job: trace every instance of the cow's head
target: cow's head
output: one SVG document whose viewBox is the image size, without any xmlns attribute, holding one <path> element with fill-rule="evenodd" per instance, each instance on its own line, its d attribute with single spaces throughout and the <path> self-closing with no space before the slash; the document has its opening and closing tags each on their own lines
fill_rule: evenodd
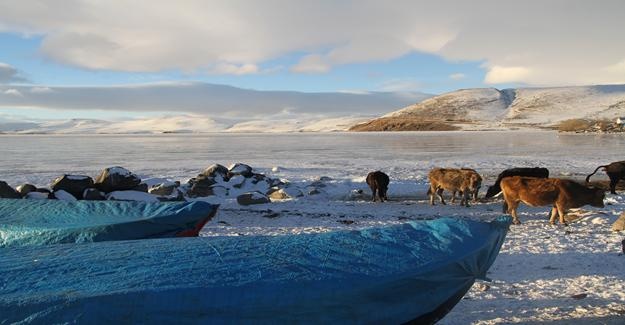
<svg viewBox="0 0 625 325">
<path fill-rule="evenodd" d="M 605 190 L 600 188 L 590 188 L 592 192 L 591 202 L 589 203 L 591 206 L 598 207 L 602 208 L 606 206 L 604 204 L 605 194 Z"/>
</svg>

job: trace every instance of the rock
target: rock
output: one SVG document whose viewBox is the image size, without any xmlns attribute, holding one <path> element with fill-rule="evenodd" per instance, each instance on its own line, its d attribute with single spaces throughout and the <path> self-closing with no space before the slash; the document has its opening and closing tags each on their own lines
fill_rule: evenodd
<svg viewBox="0 0 625 325">
<path fill-rule="evenodd" d="M 578 300 L 586 298 L 588 295 L 585 293 L 581 293 L 579 294 L 575 294 L 570 297 L 577 300 Z"/>
<path fill-rule="evenodd" d="M 318 189 L 313 187 L 313 188 L 308 189 L 308 195 L 316 195 L 321 194 L 321 191 Z"/>
<path fill-rule="evenodd" d="M 192 186 L 187 192 L 188 197 L 204 197 L 213 195 L 213 191 L 211 187 L 216 183 L 213 178 L 201 175 L 196 178 L 191 179 L 188 183 Z"/>
<path fill-rule="evenodd" d="M 48 193 L 36 191 L 34 192 L 29 192 L 25 197 L 25 199 L 50 199 L 50 194 Z"/>
<path fill-rule="evenodd" d="M 236 175 L 232 177 L 231 177 L 228 182 L 232 187 L 237 188 L 242 188 L 246 181 L 246 179 L 244 176 L 240 175 Z"/>
<path fill-rule="evenodd" d="M 139 191 L 128 190 L 124 191 L 114 191 L 106 195 L 107 200 L 124 201 L 131 201 L 154 202 L 160 202 L 157 196 Z"/>
<path fill-rule="evenodd" d="M 212 195 L 223 197 L 227 196 L 229 194 L 229 190 L 226 187 L 218 185 L 215 185 L 211 187 Z"/>
<path fill-rule="evenodd" d="M 77 201 L 77 198 L 70 193 L 64 190 L 58 190 L 53 193 L 55 198 L 59 200 L 72 202 L 73 201 Z"/>
<path fill-rule="evenodd" d="M 140 184 L 130 190 L 143 192 L 145 193 L 148 193 L 148 185 L 145 183 L 140 183 Z"/>
<path fill-rule="evenodd" d="M 612 225 L 612 230 L 615 231 L 624 231 L 625 229 L 625 212 L 619 216 L 619 217 Z"/>
<path fill-rule="evenodd" d="M 252 167 L 248 165 L 241 163 L 236 163 L 232 165 L 228 168 L 229 174 L 228 172 L 229 176 L 230 177 L 234 175 L 241 175 L 247 178 L 251 177 L 253 176 Z"/>
<path fill-rule="evenodd" d="M 265 181 L 270 181 L 272 180 L 262 174 L 254 174 L 251 176 L 252 182 L 253 184 L 257 184 L 258 182 Z"/>
<path fill-rule="evenodd" d="M 203 175 L 209 177 L 214 178 L 219 175 L 221 175 L 224 180 L 227 180 L 229 172 L 228 168 L 222 165 L 218 164 L 213 164 L 205 169 L 200 175 Z"/>
<path fill-rule="evenodd" d="M 268 193 L 270 199 L 275 200 L 280 200 L 289 199 L 297 197 L 302 197 L 303 193 L 298 189 L 292 187 L 290 188 L 286 188 L 280 189 L 272 188 Z"/>
<path fill-rule="evenodd" d="M 259 192 L 255 191 L 256 192 L 250 192 L 242 194 L 237 197 L 237 203 L 241 205 L 246 205 L 261 204 L 270 203 L 270 201 L 268 197 L 263 194 Z"/>
<path fill-rule="evenodd" d="M 107 193 L 118 191 L 123 191 L 130 190 L 136 187 L 141 183 L 141 179 L 133 173 L 122 167 L 110 167 L 103 170 L 95 180 L 95 187 L 101 191 Z"/>
<path fill-rule="evenodd" d="M 21 199 L 22 197 L 19 192 L 14 189 L 5 182 L 4 181 L 0 181 L 0 198 Z"/>
<path fill-rule="evenodd" d="M 22 184 L 16 188 L 17 192 L 23 197 L 27 195 L 28 193 L 37 191 L 37 187 L 31 184 Z"/>
<path fill-rule="evenodd" d="M 92 178 L 88 176 L 80 175 L 71 175 L 65 174 L 59 177 L 58 177 L 52 182 L 51 187 L 52 191 L 55 192 L 62 190 L 67 192 L 77 199 L 82 199 L 82 195 L 85 189 L 94 187 L 94 182 Z"/>
<path fill-rule="evenodd" d="M 106 200 L 106 198 L 104 194 L 95 188 L 87 188 L 83 193 L 82 198 L 83 196 L 83 200 Z"/>
<path fill-rule="evenodd" d="M 178 186 L 173 182 L 165 182 L 167 183 L 162 183 L 155 186 L 149 189 L 148 192 L 151 194 L 162 196 L 167 196 L 172 195 Z"/>
<path fill-rule="evenodd" d="M 158 200 L 162 202 L 169 202 L 186 201 L 184 197 L 184 194 L 179 190 L 175 188 L 174 187 L 174 191 L 169 195 L 162 196 L 158 196 Z"/>
</svg>

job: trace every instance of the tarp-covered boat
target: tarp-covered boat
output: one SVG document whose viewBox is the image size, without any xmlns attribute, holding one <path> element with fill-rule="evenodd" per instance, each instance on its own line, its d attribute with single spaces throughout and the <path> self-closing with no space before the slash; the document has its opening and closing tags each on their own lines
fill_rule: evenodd
<svg viewBox="0 0 625 325">
<path fill-rule="evenodd" d="M 204 202 L 182 203 L 158 203 L 107 201 L 80 201 L 70 202 L 54 200 L 0 199 L 0 247 L 11 246 L 82 242 L 88 242 L 186 236 L 197 236 L 202 227 L 214 216 L 218 207 Z"/>
<path fill-rule="evenodd" d="M 510 218 L 500 218 L 490 223 L 444 218 L 430 221 L 418 221 L 381 228 L 299 235 L 183 238 L 6 248 L 0 250 L 0 323 L 24 322 L 45 323 L 241 323 L 401 323 L 406 322 L 431 323 L 442 317 L 459 301 L 477 278 L 483 278 L 499 251 L 510 223 Z"/>
</svg>

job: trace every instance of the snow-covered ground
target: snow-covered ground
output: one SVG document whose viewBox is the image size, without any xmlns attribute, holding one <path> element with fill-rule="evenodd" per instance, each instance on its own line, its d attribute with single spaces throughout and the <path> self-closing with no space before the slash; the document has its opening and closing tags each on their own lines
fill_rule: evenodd
<svg viewBox="0 0 625 325">
<path fill-rule="evenodd" d="M 445 216 L 489 220 L 502 214 L 500 200 L 478 202 L 467 208 L 456 204 L 429 206 L 426 195 L 428 170 L 434 166 L 473 167 L 485 178 L 480 197 L 503 169 L 518 166 L 543 166 L 550 169 L 552 177 L 582 178 L 601 164 L 621 160 L 625 137 L 618 135 L 561 135 L 551 132 L 434 132 L 428 133 L 259 134 L 140 136 L 51 136 L 0 136 L 2 179 L 15 186 L 23 182 L 45 185 L 62 173 L 95 175 L 103 167 L 122 165 L 143 177 L 185 181 L 213 163 L 245 162 L 270 177 L 287 179 L 303 192 L 314 182 L 321 193 L 254 206 L 239 206 L 234 196 L 216 196 L 206 200 L 222 204 L 219 213 L 202 231 L 202 236 L 243 236 L 259 234 L 270 235 L 363 228 Z M 580 218 L 566 226 L 550 226 L 547 220 L 548 207 L 538 208 L 520 207 L 519 215 L 523 225 L 512 226 L 499 256 L 488 274 L 493 281 L 478 283 L 440 324 L 554 323 L 559 324 L 623 324 L 625 320 L 625 256 L 619 254 L 625 234 L 613 233 L 609 226 L 625 208 L 625 192 L 614 195 L 608 194 L 605 209 L 586 207 L 572 213 Z M 378 169 L 387 172 L 391 178 L 388 203 L 373 203 L 364 180 L 367 172 Z M 595 179 L 607 179 L 602 172 Z"/>
</svg>

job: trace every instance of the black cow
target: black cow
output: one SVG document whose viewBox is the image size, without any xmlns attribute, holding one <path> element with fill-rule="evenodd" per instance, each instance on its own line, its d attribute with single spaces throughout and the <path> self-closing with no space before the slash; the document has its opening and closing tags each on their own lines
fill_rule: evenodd
<svg viewBox="0 0 625 325">
<path fill-rule="evenodd" d="M 522 167 L 520 168 L 515 168 L 507 169 L 500 173 L 494 185 L 489 187 L 485 196 L 485 198 L 490 198 L 498 194 L 502 191 L 500 185 L 501 180 L 506 177 L 517 176 L 530 177 L 545 178 L 549 178 L 549 170 L 546 168 L 537 167 L 529 168 Z"/>
<path fill-rule="evenodd" d="M 382 203 L 384 200 L 388 200 L 387 197 L 387 193 L 389 182 L 389 177 L 384 173 L 380 171 L 376 171 L 368 174 L 366 178 L 366 182 L 372 190 L 372 199 L 375 203 L 376 199 L 376 195 Z"/>
<path fill-rule="evenodd" d="M 616 194 L 615 190 L 617 184 L 621 179 L 625 179 L 625 161 L 620 161 L 618 162 L 613 162 L 607 165 L 600 166 L 596 168 L 594 172 L 586 177 L 586 182 L 588 183 L 591 176 L 595 174 L 602 167 L 610 179 L 610 191 L 612 194 Z"/>
</svg>

